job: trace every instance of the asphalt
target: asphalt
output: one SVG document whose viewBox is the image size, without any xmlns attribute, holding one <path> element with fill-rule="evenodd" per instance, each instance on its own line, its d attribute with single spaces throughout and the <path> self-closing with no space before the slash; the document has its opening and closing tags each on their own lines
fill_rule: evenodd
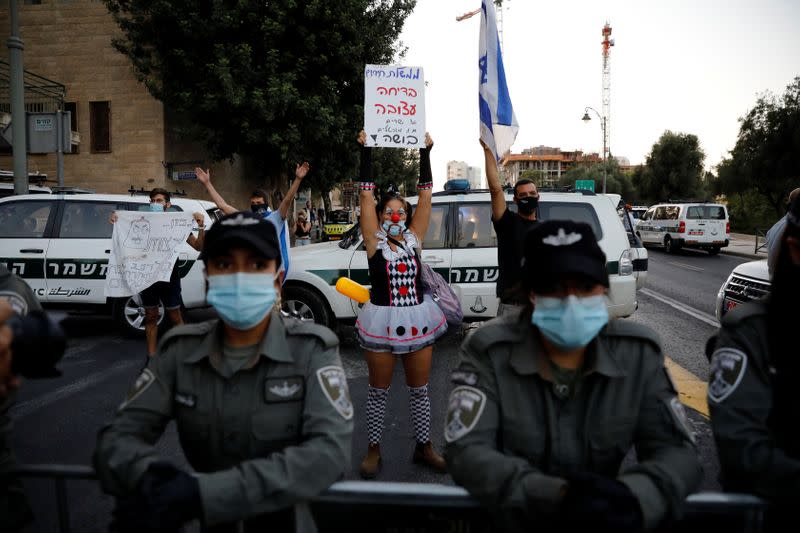
<svg viewBox="0 0 800 533">
<path fill-rule="evenodd" d="M 731 233 L 731 238 L 728 246 L 721 249 L 721 253 L 743 257 L 751 259 L 767 259 L 767 254 L 766 247 L 756 248 L 764 244 L 763 237 L 747 234 Z"/>
</svg>

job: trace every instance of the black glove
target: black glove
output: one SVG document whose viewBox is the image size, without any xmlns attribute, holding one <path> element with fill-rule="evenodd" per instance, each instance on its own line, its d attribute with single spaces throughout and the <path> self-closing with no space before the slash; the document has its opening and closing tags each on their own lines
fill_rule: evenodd
<svg viewBox="0 0 800 533">
<path fill-rule="evenodd" d="M 116 508 L 113 513 L 112 530 L 122 533 L 144 532 L 157 533 L 174 533 L 186 522 L 202 515 L 202 503 L 197 479 L 168 463 L 158 462 L 151 465 L 142 477 L 135 493 L 127 497 L 118 499 Z"/>
<path fill-rule="evenodd" d="M 430 158 L 432 144 L 430 148 L 420 148 L 420 175 L 418 188 L 432 187 L 432 174 Z"/>
<path fill-rule="evenodd" d="M 561 518 L 566 522 L 565 531 L 590 530 L 594 533 L 606 532 L 625 533 L 644 532 L 643 515 L 638 500 L 626 485 L 618 480 L 586 472 L 579 472 L 567 477 L 568 487 L 561 506 Z"/>
</svg>

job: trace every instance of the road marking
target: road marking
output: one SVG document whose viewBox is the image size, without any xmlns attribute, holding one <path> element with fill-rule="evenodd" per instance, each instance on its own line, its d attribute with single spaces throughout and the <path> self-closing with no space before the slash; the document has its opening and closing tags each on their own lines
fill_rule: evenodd
<svg viewBox="0 0 800 533">
<path fill-rule="evenodd" d="M 675 262 L 670 262 L 668 263 L 679 267 L 698 272 L 700 272 L 704 271 L 704 268 L 694 266 L 683 263 Z"/>
<path fill-rule="evenodd" d="M 9 409 L 9 412 L 12 417 L 18 419 L 29 415 L 53 403 L 75 394 L 87 388 L 103 381 L 112 375 L 141 365 L 141 361 L 121 361 L 102 371 L 91 374 L 77 381 L 37 398 L 16 404 Z"/>
<path fill-rule="evenodd" d="M 678 390 L 681 402 L 691 408 L 703 415 L 705 418 L 709 418 L 709 411 L 707 401 L 707 382 L 700 379 L 692 373 L 682 367 L 668 357 L 665 357 L 665 365 Z"/>
<path fill-rule="evenodd" d="M 716 328 L 720 325 L 714 316 L 699 310 L 669 297 L 643 287 L 639 292 L 662 302 L 690 316 Z"/>
</svg>

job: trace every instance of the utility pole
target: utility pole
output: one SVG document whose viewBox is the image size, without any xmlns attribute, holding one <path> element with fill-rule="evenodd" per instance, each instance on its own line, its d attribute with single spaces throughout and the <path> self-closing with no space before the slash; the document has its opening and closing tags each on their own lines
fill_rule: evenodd
<svg viewBox="0 0 800 533">
<path fill-rule="evenodd" d="M 602 30 L 603 41 L 602 42 L 603 69 L 602 80 L 602 115 L 601 119 L 603 128 L 603 151 L 604 169 L 610 152 L 610 51 L 610 47 L 614 46 L 614 39 L 610 38 L 612 31 L 611 25 L 607 21 Z M 603 194 L 605 194 L 605 178 Z"/>
<path fill-rule="evenodd" d="M 10 85 L 12 140 L 14 187 L 14 194 L 28 194 L 28 183 L 26 132 L 26 116 L 24 104 L 23 42 L 19 35 L 19 0 L 9 0 L 11 29 L 10 35 L 7 41 L 10 58 Z"/>
</svg>

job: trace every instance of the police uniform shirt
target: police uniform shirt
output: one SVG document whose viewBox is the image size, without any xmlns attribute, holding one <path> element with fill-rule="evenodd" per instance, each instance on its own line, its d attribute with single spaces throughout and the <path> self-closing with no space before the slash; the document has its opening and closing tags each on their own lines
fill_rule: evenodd
<svg viewBox="0 0 800 533">
<path fill-rule="evenodd" d="M 158 354 L 138 378 L 111 424 L 100 432 L 94 463 L 104 489 L 117 496 L 132 492 L 149 465 L 160 458 L 155 445 L 169 420 L 176 419 L 180 443 L 188 460 L 197 472 L 203 508 L 203 522 L 207 527 L 276 512 L 295 506 L 297 530 L 313 529 L 313 521 L 304 501 L 326 489 L 347 470 L 350 456 L 353 409 L 338 352 L 338 339 L 328 328 L 281 317 L 274 309 L 256 361 L 227 378 L 220 371 L 223 326 L 217 320 L 174 328 L 161 341 Z"/>
</svg>

